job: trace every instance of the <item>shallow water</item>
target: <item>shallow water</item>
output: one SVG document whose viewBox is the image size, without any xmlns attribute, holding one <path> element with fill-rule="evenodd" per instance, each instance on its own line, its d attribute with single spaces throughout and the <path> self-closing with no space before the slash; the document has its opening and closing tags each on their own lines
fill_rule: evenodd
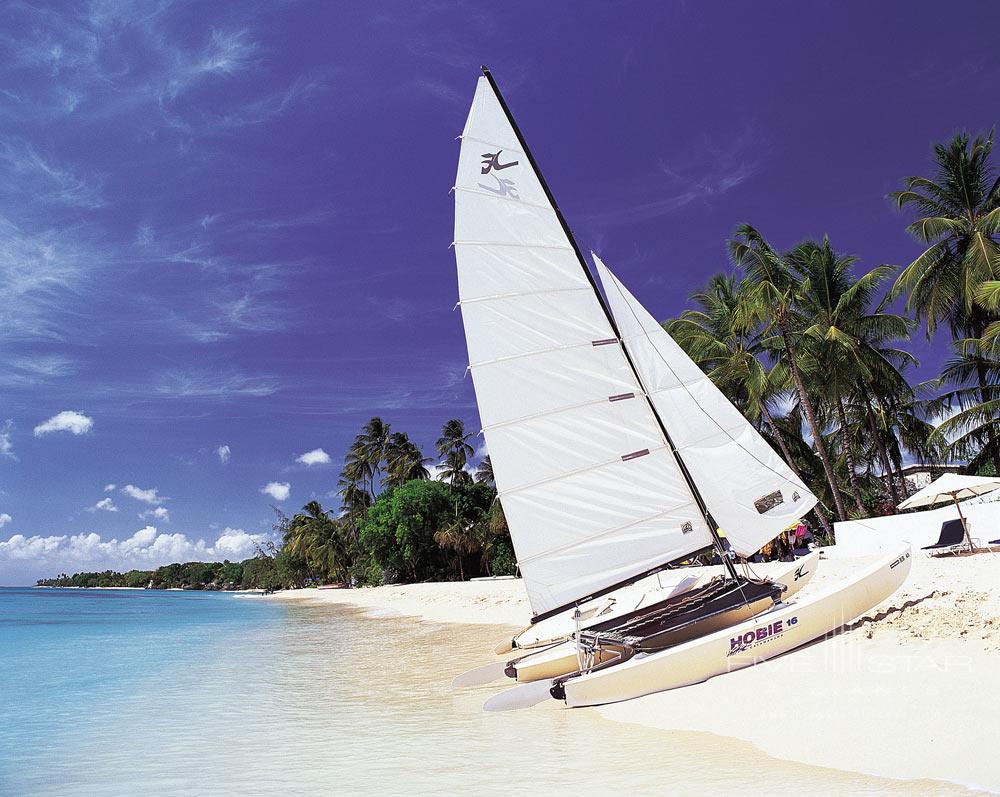
<svg viewBox="0 0 1000 797">
<path fill-rule="evenodd" d="M 481 701 L 505 684 L 455 693 L 449 686 L 452 676 L 480 663 L 504 633 L 495 627 L 442 626 L 399 618 L 373 618 L 342 607 L 294 604 L 214 593 L 0 589 L 0 793 L 21 795 L 216 794 L 262 795 L 295 793 L 392 794 L 527 792 L 576 795 L 586 792 L 793 794 L 969 794 L 965 789 L 928 781 L 902 782 L 783 762 L 763 755 L 750 745 L 709 735 L 657 731 L 606 721 L 590 710 L 565 710 L 553 701 L 527 711 L 487 715 L 480 710 Z M 822 740 L 795 740 L 789 743 L 822 744 Z"/>
</svg>

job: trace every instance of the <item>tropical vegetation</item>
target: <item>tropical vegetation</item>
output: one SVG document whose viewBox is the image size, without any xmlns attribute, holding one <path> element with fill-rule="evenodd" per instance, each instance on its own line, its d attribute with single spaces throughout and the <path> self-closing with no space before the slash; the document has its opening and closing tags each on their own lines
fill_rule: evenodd
<svg viewBox="0 0 1000 797">
<path fill-rule="evenodd" d="M 489 456 L 483 457 L 473 471 L 473 437 L 460 419 L 447 420 L 436 443 L 439 460 L 428 459 L 406 433 L 394 430 L 382 419 L 374 416 L 363 426 L 346 453 L 336 492 L 340 507 L 330 510 L 314 499 L 289 518 L 278 511 L 274 531 L 279 544 L 269 542 L 259 547 L 255 556 L 241 562 L 171 564 L 153 571 L 87 572 L 40 580 L 38 585 L 70 587 L 141 587 L 195 589 L 274 589 L 333 583 L 346 587 L 399 582 L 458 579 L 482 575 L 513 575 L 516 565 L 508 528 L 497 495 Z M 435 463 L 437 479 L 431 479 L 430 463 Z"/>
<path fill-rule="evenodd" d="M 892 512 L 905 495 L 899 471 L 908 458 L 927 464 L 966 463 L 970 473 L 1000 473 L 1000 177 L 992 160 L 993 134 L 971 138 L 964 132 L 934 147 L 931 177 L 911 176 L 888 199 L 910 219 L 907 229 L 925 248 L 911 264 L 860 269 L 858 257 L 838 249 L 827 236 L 780 249 L 752 224 L 739 224 L 727 244 L 734 271 L 714 276 L 691 296 L 694 306 L 663 326 L 758 429 L 820 499 L 814 519 L 829 539 L 833 521 Z M 275 528 L 282 542 L 243 562 L 177 564 L 151 572 L 66 574 L 45 584 L 79 586 L 177 586 L 191 588 L 267 588 L 333 582 L 347 586 L 515 573 L 514 554 L 488 455 L 476 463 L 471 434 L 459 418 L 446 421 L 435 444 L 437 460 L 427 457 L 408 435 L 375 416 L 363 426 L 346 453 L 336 492 L 339 505 L 331 510 L 312 500 L 289 519 L 280 514 Z M 917 363 L 906 344 L 921 324 L 928 336 L 947 330 L 952 354 L 936 378 L 916 385 L 911 378 Z"/>
<path fill-rule="evenodd" d="M 1000 178 L 991 160 L 992 134 L 972 139 L 963 133 L 935 147 L 932 177 L 906 177 L 902 189 L 888 196 L 899 210 L 915 214 L 907 230 L 927 248 L 906 266 L 881 265 L 859 272 L 857 257 L 836 249 L 829 239 L 803 241 L 783 251 L 773 246 L 761 231 L 749 224 L 739 224 L 727 245 L 735 271 L 715 276 L 691 297 L 695 306 L 663 325 L 821 499 L 815 518 L 829 535 L 832 521 L 892 511 L 905 495 L 897 474 L 907 457 L 928 464 L 963 462 L 971 473 L 1000 473 Z M 943 326 L 951 336 L 952 355 L 937 378 L 914 385 L 909 377 L 917 363 L 906 344 L 920 323 L 930 338 Z"/>
</svg>

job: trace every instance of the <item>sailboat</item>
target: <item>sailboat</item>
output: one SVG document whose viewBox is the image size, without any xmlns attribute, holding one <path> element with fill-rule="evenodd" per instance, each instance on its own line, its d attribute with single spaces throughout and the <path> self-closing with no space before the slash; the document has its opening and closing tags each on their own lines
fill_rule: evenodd
<svg viewBox="0 0 1000 797">
<path fill-rule="evenodd" d="M 576 687 L 630 666 L 631 676 L 593 690 L 597 702 L 627 697 L 669 686 L 673 682 L 647 663 L 738 628 L 787 605 L 785 582 L 738 571 L 732 556 L 748 558 L 816 505 L 817 498 L 596 255 L 592 254 L 603 295 L 488 69 L 483 71 L 463 133 L 455 188 L 455 247 L 462 315 L 483 431 L 535 624 L 570 614 L 576 619 L 572 670 L 540 682 L 551 695 L 573 705 L 590 705 L 591 697 Z M 585 627 L 580 608 L 701 554 L 714 551 L 720 555 L 725 574 L 611 617 L 594 617 Z M 734 658 L 705 662 L 703 672 L 734 664 Z"/>
</svg>

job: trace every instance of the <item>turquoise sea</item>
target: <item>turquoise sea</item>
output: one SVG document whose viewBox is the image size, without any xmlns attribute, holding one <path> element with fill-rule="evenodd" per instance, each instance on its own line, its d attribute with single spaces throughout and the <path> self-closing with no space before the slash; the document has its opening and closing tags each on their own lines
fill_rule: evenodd
<svg viewBox="0 0 1000 797">
<path fill-rule="evenodd" d="M 969 793 L 940 783 L 894 781 L 778 761 L 743 743 L 706 734 L 668 733 L 611 722 L 588 710 L 565 711 L 552 702 L 527 711 L 485 715 L 479 705 L 498 687 L 456 692 L 449 687 L 452 676 L 483 661 L 507 630 L 484 626 L 447 626 L 396 617 L 371 617 L 350 609 L 221 593 L 0 588 L 0 795 L 26 795 L 540 794 L 623 793 L 640 794 L 856 794 Z"/>
</svg>

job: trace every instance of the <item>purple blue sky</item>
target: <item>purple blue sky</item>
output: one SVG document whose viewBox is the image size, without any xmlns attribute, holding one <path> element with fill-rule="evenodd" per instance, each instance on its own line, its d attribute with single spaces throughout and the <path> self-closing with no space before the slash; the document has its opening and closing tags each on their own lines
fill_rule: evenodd
<svg viewBox="0 0 1000 797">
<path fill-rule="evenodd" d="M 314 497 L 331 506 L 342 454 L 364 421 L 377 413 L 431 452 L 440 426 L 452 416 L 479 428 L 456 301 L 451 196 L 458 142 L 481 62 L 491 66 L 583 248 L 597 250 L 655 315 L 673 316 L 708 275 L 727 267 L 723 242 L 738 221 L 752 222 L 779 247 L 828 232 L 835 247 L 861 257 L 860 267 L 907 262 L 920 250 L 904 231 L 906 220 L 883 198 L 908 174 L 928 172 L 931 142 L 994 125 L 1000 66 L 994 39 L 1000 12 L 992 2 L 964 2 L 943 16 L 939 2 L 535 3 L 136 2 L 99 0 L 88 3 L 4 3 L 0 14 L 0 583 L 22 583 L 62 570 L 159 565 L 177 559 L 246 556 L 253 536 L 270 531 L 273 503 L 290 513 Z M 932 376 L 945 351 L 918 339 L 922 376 Z"/>
</svg>

